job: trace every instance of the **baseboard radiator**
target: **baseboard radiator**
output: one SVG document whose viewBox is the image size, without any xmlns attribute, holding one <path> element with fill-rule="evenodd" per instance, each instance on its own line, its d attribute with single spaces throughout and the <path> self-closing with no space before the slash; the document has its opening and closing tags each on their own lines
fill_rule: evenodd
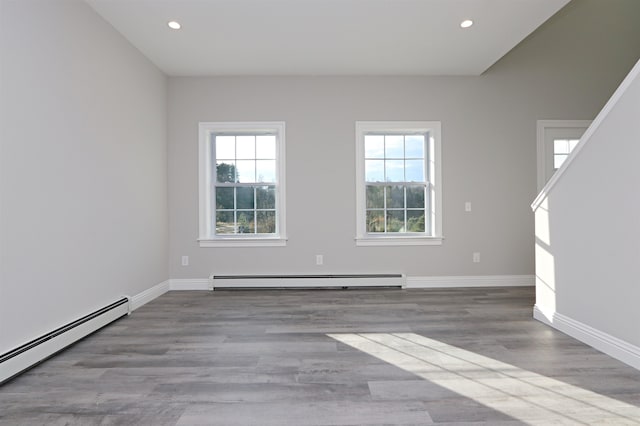
<svg viewBox="0 0 640 426">
<path fill-rule="evenodd" d="M 123 298 L 39 337 L 6 353 L 0 355 L 0 385 L 27 370 L 35 366 L 81 339 L 129 313 L 129 301 L 128 297 Z"/>
<path fill-rule="evenodd" d="M 401 274 L 327 274 L 323 275 L 210 275 L 209 280 L 210 290 L 221 289 L 268 289 L 281 288 L 285 289 L 298 288 L 343 288 L 392 287 L 401 288 L 405 286 L 405 276 Z"/>
</svg>

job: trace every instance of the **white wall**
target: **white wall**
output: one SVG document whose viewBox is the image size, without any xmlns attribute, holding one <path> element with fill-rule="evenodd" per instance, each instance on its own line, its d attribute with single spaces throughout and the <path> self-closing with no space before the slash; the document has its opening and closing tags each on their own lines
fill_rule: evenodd
<svg viewBox="0 0 640 426">
<path fill-rule="evenodd" d="M 592 119 L 640 54 L 640 30 L 633 19 L 640 11 L 637 0 L 586 1 L 572 2 L 481 77 L 230 77 L 169 79 L 169 129 L 170 273 L 172 278 L 203 278 L 212 273 L 297 273 L 402 272 L 412 276 L 483 275 L 525 275 L 534 273 L 533 216 L 529 206 L 536 192 L 536 119 Z M 198 158 L 198 121 L 267 121 L 284 120 L 287 127 L 287 229 L 289 240 L 286 248 L 219 249 L 198 247 Z M 423 247 L 355 247 L 355 224 L 354 125 L 356 120 L 437 120 L 442 121 L 444 245 Z M 190 255 L 191 266 L 180 266 L 180 256 Z M 315 254 L 324 254 L 324 266 L 315 266 Z M 479 251 L 483 262 L 472 264 L 472 252 Z M 473 212 L 464 213 L 464 201 L 472 202 Z"/>
<path fill-rule="evenodd" d="M 0 354 L 111 302 L 123 295 L 133 295 L 168 279 L 167 255 L 168 245 L 166 139 L 166 77 L 81 0 L 1 0 L 1 101 L 0 262 Z"/>
<path fill-rule="evenodd" d="M 558 314 L 568 322 L 575 321 L 635 346 L 636 358 L 631 364 L 640 367 L 640 321 L 638 273 L 638 262 L 640 258 L 640 200 L 637 195 L 640 170 L 637 163 L 640 156 L 640 122 L 637 115 L 640 110 L 640 61 L 628 79 L 629 85 L 609 112 L 588 131 L 580 149 L 536 209 L 537 267 L 536 307 L 544 316 L 543 320 L 555 321 Z"/>
</svg>

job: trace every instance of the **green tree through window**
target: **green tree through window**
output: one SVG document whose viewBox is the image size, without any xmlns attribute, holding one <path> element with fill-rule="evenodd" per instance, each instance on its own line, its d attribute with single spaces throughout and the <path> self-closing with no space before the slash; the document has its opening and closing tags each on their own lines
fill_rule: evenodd
<svg viewBox="0 0 640 426">
<path fill-rule="evenodd" d="M 215 224 L 216 234 L 276 234 L 276 202 L 275 179 L 275 137 L 270 135 L 263 137 L 249 135 L 235 136 L 224 135 L 215 138 L 217 155 L 232 157 L 218 160 L 216 166 L 215 211 L 216 209 Z M 238 164 L 243 165 L 240 171 Z"/>
</svg>

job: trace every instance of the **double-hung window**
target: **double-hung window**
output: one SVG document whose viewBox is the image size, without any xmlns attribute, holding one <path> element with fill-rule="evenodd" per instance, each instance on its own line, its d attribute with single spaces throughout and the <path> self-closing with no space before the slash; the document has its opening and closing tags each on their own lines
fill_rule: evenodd
<svg viewBox="0 0 640 426">
<path fill-rule="evenodd" d="M 356 245 L 419 245 L 442 244 L 441 220 L 440 122 L 356 122 L 357 184 L 356 188 L 357 228 Z"/>
<path fill-rule="evenodd" d="M 200 234 L 199 239 L 201 247 L 234 246 L 270 246 L 286 244 L 284 213 L 284 180 L 285 126 L 284 122 L 224 123 L 207 122 L 199 124 L 200 138 L 199 148 L 200 172 Z"/>
</svg>

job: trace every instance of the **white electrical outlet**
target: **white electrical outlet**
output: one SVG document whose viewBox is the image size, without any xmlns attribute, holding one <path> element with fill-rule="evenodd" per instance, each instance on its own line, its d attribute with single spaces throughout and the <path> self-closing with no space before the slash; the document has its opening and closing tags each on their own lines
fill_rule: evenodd
<svg viewBox="0 0 640 426">
<path fill-rule="evenodd" d="M 471 202 L 465 202 L 465 211 L 467 212 L 471 212 Z"/>
<path fill-rule="evenodd" d="M 473 263 L 480 263 L 480 253 L 478 252 L 474 252 L 473 255 Z"/>
<path fill-rule="evenodd" d="M 319 254 L 317 255 L 316 256 L 316 265 L 323 265 L 323 255 Z"/>
<path fill-rule="evenodd" d="M 188 266 L 189 264 L 189 256 L 182 256 L 181 261 L 181 265 L 184 266 Z"/>
</svg>

